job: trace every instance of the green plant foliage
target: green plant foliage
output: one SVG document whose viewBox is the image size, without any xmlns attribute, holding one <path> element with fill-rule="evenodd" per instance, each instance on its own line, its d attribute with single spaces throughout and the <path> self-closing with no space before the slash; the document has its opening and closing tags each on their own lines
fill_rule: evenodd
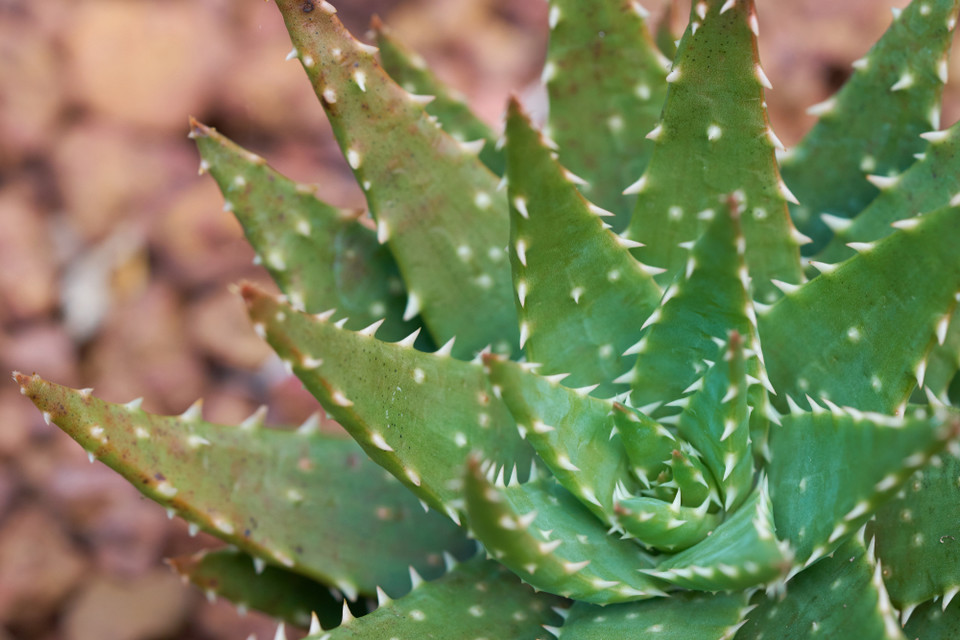
<svg viewBox="0 0 960 640">
<path fill-rule="evenodd" d="M 434 77 L 424 60 L 420 56 L 406 48 L 375 15 L 371 25 L 375 31 L 380 62 L 391 78 L 412 94 L 433 97 L 426 105 L 426 112 L 437 118 L 444 130 L 458 141 L 480 147 L 479 158 L 491 171 L 502 176 L 505 166 L 505 159 L 502 150 L 497 148 L 495 133 L 488 125 L 474 115 L 464 100 Z"/>
<path fill-rule="evenodd" d="M 846 219 L 855 218 L 887 186 L 914 163 L 914 154 L 924 151 L 925 143 L 919 135 L 940 128 L 940 96 L 947 77 L 947 59 L 956 24 L 957 0 L 928 0 L 913 3 L 903 11 L 895 10 L 893 23 L 884 36 L 866 55 L 854 63 L 854 73 L 841 91 L 826 101 L 809 109 L 819 119 L 815 127 L 784 159 L 783 173 L 800 201 L 793 212 L 799 228 L 815 240 L 809 252 L 820 248 L 829 237 L 828 226 L 821 216 L 825 214 Z"/>
<path fill-rule="evenodd" d="M 305 627 L 309 625 L 314 615 L 322 626 L 330 628 L 340 624 L 345 602 L 341 595 L 324 585 L 297 573 L 272 565 L 263 565 L 247 554 L 236 550 L 226 549 L 174 558 L 168 561 L 175 571 L 204 591 L 208 598 L 223 597 L 235 603 L 240 612 L 248 608 L 265 612 L 288 623 Z M 365 600 L 360 599 L 353 604 L 356 613 L 366 612 Z"/>
<path fill-rule="evenodd" d="M 378 586 L 395 593 L 410 589 L 409 566 L 434 577 L 443 571 L 441 554 L 446 551 L 462 557 L 471 553 L 472 546 L 455 526 L 437 513 L 425 513 L 418 503 L 393 477 L 378 470 L 352 440 L 317 433 L 311 421 L 296 430 L 264 429 L 262 411 L 237 426 L 215 425 L 201 420 L 199 402 L 178 417 L 161 417 L 144 413 L 136 402 L 125 405 L 108 403 L 84 393 L 18 374 L 21 387 L 46 415 L 81 444 L 90 456 L 117 470 L 147 496 L 189 521 L 192 525 L 220 537 L 262 560 L 334 586 L 354 599 L 357 594 L 374 595 Z M 379 529 L 389 541 L 370 549 L 355 543 L 355 530 L 376 536 Z"/>
<path fill-rule="evenodd" d="M 248 240 L 258 253 L 258 262 L 264 265 L 293 306 L 314 313 L 336 308 L 333 320 L 345 319 L 345 326 L 357 330 L 383 319 L 389 320 L 381 335 L 385 339 L 399 340 L 419 327 L 419 323 L 402 320 L 405 302 L 403 283 L 392 255 L 377 241 L 375 232 L 362 224 L 359 218 L 362 212 L 337 209 L 319 200 L 311 187 L 295 183 L 268 167 L 263 159 L 241 148 L 210 128 L 192 119 L 190 137 L 196 141 L 201 157 L 201 170 L 212 175 L 226 198 L 225 207 L 241 221 Z M 273 211 L 283 211 L 282 217 L 273 216 Z"/>
<path fill-rule="evenodd" d="M 276 0 L 301 61 L 363 190 L 374 225 L 329 206 L 200 122 L 190 125 L 204 162 L 283 296 L 247 284 L 239 287 L 255 329 L 354 440 L 261 426 L 261 413 L 232 428 L 205 423 L 196 407 L 177 417 L 155 416 L 18 373 L 21 391 L 52 421 L 155 501 L 239 548 L 178 561 L 179 570 L 206 589 L 302 626 L 310 608 L 313 640 L 417 638 L 756 640 L 763 638 L 947 639 L 960 630 L 960 446 L 960 380 L 960 158 L 957 126 L 940 132 L 937 111 L 960 0 L 915 0 L 903 10 L 836 97 L 815 109 L 822 119 L 779 167 L 763 97 L 769 83 L 757 56 L 758 23 L 753 0 L 695 0 L 688 27 L 674 50 L 668 24 L 652 39 L 640 4 L 618 0 L 549 0 L 550 47 L 543 77 L 552 103 L 548 122 L 539 128 L 516 99 L 509 102 L 502 141 L 378 21 L 374 25 L 380 52 L 349 35 L 328 1 Z"/>
<path fill-rule="evenodd" d="M 578 0 L 556 0 L 550 3 L 549 26 L 552 34 L 542 77 L 550 97 L 549 134 L 559 146 L 560 162 L 581 179 L 584 193 L 595 205 L 614 213 L 610 223 L 619 231 L 627 225 L 635 198 L 622 190 L 644 170 L 653 149 L 653 142 L 646 137 L 657 123 L 667 91 L 666 76 L 671 63 L 657 48 L 647 30 L 647 11 L 639 3 L 615 2 L 582 3 Z M 593 135 L 582 135 L 585 124 Z"/>
</svg>

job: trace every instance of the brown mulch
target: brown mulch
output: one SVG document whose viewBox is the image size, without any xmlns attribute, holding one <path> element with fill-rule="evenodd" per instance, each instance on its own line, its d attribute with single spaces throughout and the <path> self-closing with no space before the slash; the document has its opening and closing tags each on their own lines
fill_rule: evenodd
<svg viewBox="0 0 960 640">
<path fill-rule="evenodd" d="M 270 422 L 297 424 L 317 408 L 247 325 L 242 305 L 226 286 L 243 278 L 266 282 L 234 219 L 222 212 L 219 192 L 209 177 L 197 178 L 197 154 L 185 134 L 190 114 L 256 151 L 294 179 L 319 183 L 331 203 L 357 207 L 364 204 L 298 64 L 283 59 L 290 46 L 273 4 L 254 0 L 0 0 L 0 371 L 35 371 L 58 383 L 94 389 L 104 399 L 125 402 L 142 395 L 148 411 L 179 414 L 198 397 L 205 397 L 205 418 L 226 423 L 241 421 L 263 402 L 271 405 Z M 255 612 L 242 616 L 227 602 L 209 602 L 170 573 L 161 560 L 215 543 L 201 534 L 196 538 L 100 463 L 90 464 L 81 448 L 44 422 L 12 382 L 0 386 L 0 640 L 113 640 L 273 638 L 275 623 Z M 538 76 L 546 37 L 546 3 L 541 0 L 356 0 L 338 2 L 339 14 L 355 33 L 364 33 L 370 15 L 376 11 L 494 124 L 508 93 L 528 89 Z M 775 129 L 789 145 L 810 123 L 803 108 L 826 97 L 890 21 L 886 4 L 874 0 L 761 2 L 762 59 L 775 88 L 769 97 Z M 953 122 L 957 100 L 951 99 L 943 122 Z"/>
</svg>

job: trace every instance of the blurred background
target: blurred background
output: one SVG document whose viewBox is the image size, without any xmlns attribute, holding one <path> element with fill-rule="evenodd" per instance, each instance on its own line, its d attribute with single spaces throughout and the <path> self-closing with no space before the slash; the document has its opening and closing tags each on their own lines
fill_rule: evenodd
<svg viewBox="0 0 960 640">
<path fill-rule="evenodd" d="M 219 193 L 210 177 L 197 178 L 198 157 L 186 135 L 188 114 L 210 124 L 297 180 L 316 183 L 332 204 L 360 207 L 364 204 L 298 63 L 283 61 L 291 46 L 273 3 L 251 0 L 0 0 L 0 371 L 20 370 L 75 387 L 92 387 L 106 400 L 125 402 L 142 395 L 147 411 L 177 413 L 202 396 L 207 420 L 234 424 L 267 402 L 272 424 L 299 423 L 317 406 L 285 373 L 248 326 L 242 304 L 228 289 L 229 283 L 249 279 L 268 284 L 234 219 L 222 211 Z M 12 382 L 0 385 L 0 640 L 124 640 L 273 638 L 275 624 L 254 612 L 242 616 L 226 602 L 208 602 L 198 590 L 183 586 L 161 560 L 214 544 L 210 537 L 188 537 L 186 524 L 173 520 L 100 463 L 89 464 L 84 450 L 44 422 Z M 356 34 L 364 34 L 372 14 L 377 13 L 492 123 L 498 122 L 506 96 L 516 90 L 535 102 L 546 37 L 546 3 L 541 0 L 341 0 L 338 14 Z M 767 94 L 775 130 L 788 146 L 811 124 L 804 108 L 825 98 L 846 79 L 852 61 L 863 55 L 889 24 L 891 3 L 886 0 L 759 0 L 762 63 L 775 88 Z M 958 87 L 948 88 L 944 127 L 957 120 Z M 644 4 L 659 17 L 665 1 L 647 0 Z M 680 1 L 676 29 L 687 10 Z"/>
</svg>

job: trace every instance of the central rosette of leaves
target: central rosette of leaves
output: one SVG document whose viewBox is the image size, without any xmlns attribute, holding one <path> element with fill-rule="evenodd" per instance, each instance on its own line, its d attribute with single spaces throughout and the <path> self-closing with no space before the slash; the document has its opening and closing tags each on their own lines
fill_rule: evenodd
<svg viewBox="0 0 960 640">
<path fill-rule="evenodd" d="M 535 585 L 580 599 L 594 599 L 593 591 L 603 590 L 600 602 L 654 594 L 672 584 L 716 591 L 770 581 L 789 566 L 792 552 L 776 538 L 765 476 L 756 472 L 765 450 L 771 412 L 766 395 L 773 390 L 764 369 L 744 258 L 745 243 L 739 227 L 741 203 L 731 198 L 701 215 L 707 231 L 693 244 L 683 273 L 663 294 L 642 324 L 641 338 L 624 353 L 638 357 L 633 367 L 616 381 L 629 383 L 634 390 L 612 400 L 595 397 L 596 386 L 573 388 L 563 385 L 565 374 L 531 375 L 542 367 L 487 354 L 483 360 L 494 390 L 510 410 L 522 435 L 553 475 L 520 485 L 516 474 L 488 462 L 468 479 L 466 508 L 473 531 L 492 555 Z M 549 150 L 514 105 L 508 122 L 509 148 L 543 157 L 508 158 L 534 167 L 549 162 Z M 553 503 L 562 500 L 567 523 L 540 522 L 538 502 Z M 529 289 L 522 308 L 535 316 L 538 288 L 526 281 L 522 263 L 518 275 Z M 624 263 L 617 269 L 621 279 L 651 281 L 642 270 Z M 598 553 L 596 535 L 621 538 L 625 545 L 602 545 L 617 552 Z M 533 215 L 520 216 L 513 242 L 522 242 Z M 576 519 L 598 519 L 604 527 L 576 525 Z M 572 541 L 557 537 L 557 531 L 579 531 Z M 490 492 L 488 482 L 498 485 L 500 492 Z M 706 559 L 726 555 L 727 562 Z M 556 166 L 556 179 L 563 180 L 562 171 Z"/>
</svg>

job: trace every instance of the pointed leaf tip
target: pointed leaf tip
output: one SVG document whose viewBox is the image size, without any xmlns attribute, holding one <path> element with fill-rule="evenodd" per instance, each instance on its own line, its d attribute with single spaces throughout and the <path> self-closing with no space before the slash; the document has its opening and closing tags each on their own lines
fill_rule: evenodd
<svg viewBox="0 0 960 640">
<path fill-rule="evenodd" d="M 212 424 L 197 417 L 188 421 L 179 416 L 158 416 L 101 400 L 89 394 L 47 382 L 37 377 L 18 376 L 31 400 L 41 411 L 50 412 L 52 421 L 100 461 L 117 471 L 148 497 L 189 520 L 192 533 L 203 529 L 253 554 L 318 581 L 357 584 L 352 590 L 371 595 L 378 584 L 403 593 L 406 587 L 407 565 L 414 564 L 432 577 L 440 570 L 425 560 L 429 554 L 446 548 L 461 556 L 473 547 L 455 526 L 438 513 L 422 514 L 414 498 L 400 484 L 378 471 L 353 441 L 318 433 L 306 434 L 290 429 L 246 429 Z M 371 551 L 359 538 L 356 544 L 340 538 L 354 525 L 380 540 Z M 325 502 L 327 493 L 339 495 L 343 503 L 335 510 L 300 509 Z M 402 519 L 391 516 L 400 511 L 406 514 Z M 373 497 L 381 509 L 371 507 Z M 305 525 L 311 533 L 304 537 Z"/>
<path fill-rule="evenodd" d="M 304 65 L 328 116 L 342 150 L 365 192 L 370 211 L 380 227 L 389 231 L 384 238 L 410 292 L 417 292 L 424 324 L 439 344 L 456 334 L 458 357 L 467 357 L 484 344 L 497 342 L 498 348 L 519 354 L 519 332 L 510 284 L 510 268 L 499 249 L 506 245 L 509 232 L 506 199 L 496 191 L 497 178 L 476 155 L 465 153 L 455 138 L 437 126 L 435 118 L 387 75 L 369 48 L 360 44 L 335 17 L 312 11 L 303 13 L 301 0 L 276 0 L 302 61 L 309 55 L 315 64 Z"/>
</svg>

